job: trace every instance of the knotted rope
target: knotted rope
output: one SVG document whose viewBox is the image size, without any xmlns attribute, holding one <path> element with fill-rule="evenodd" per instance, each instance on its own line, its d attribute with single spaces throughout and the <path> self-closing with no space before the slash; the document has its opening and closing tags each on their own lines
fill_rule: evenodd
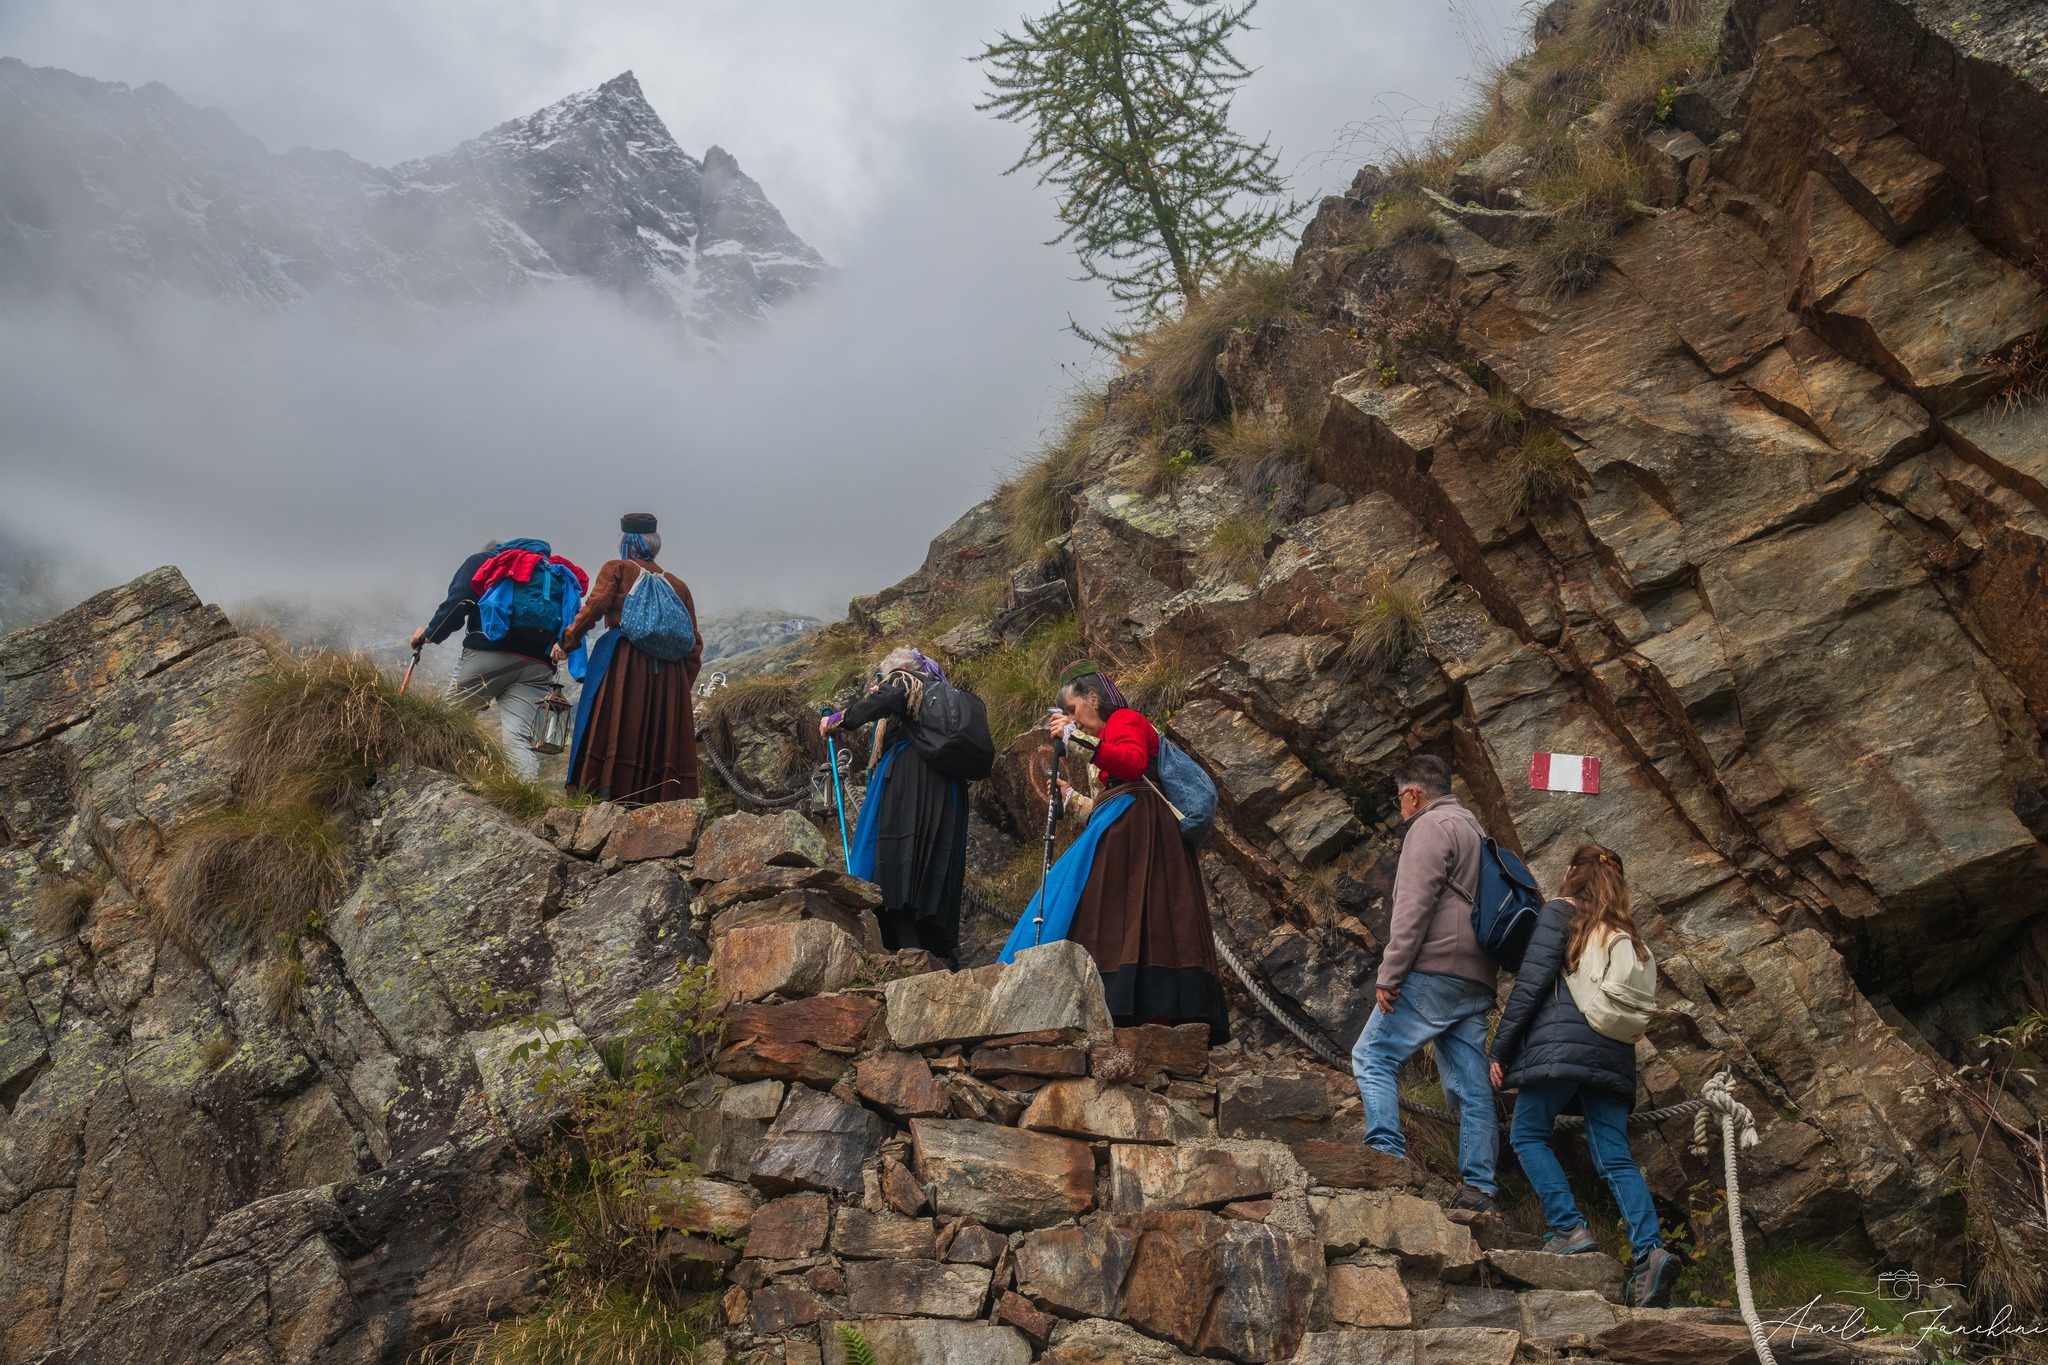
<svg viewBox="0 0 2048 1365">
<path fill-rule="evenodd" d="M 1700 1099 L 1702 1107 L 1695 1116 L 1692 1153 L 1704 1156 L 1709 1150 L 1709 1118 L 1718 1116 L 1722 1145 L 1731 1252 L 1740 1311 L 1761 1365 L 1776 1365 L 1754 1302 L 1746 1257 L 1737 1166 L 1737 1151 L 1756 1145 L 1759 1139 L 1753 1113 L 1732 1094 L 1732 1072 L 1725 1070 L 1706 1080 Z"/>
</svg>

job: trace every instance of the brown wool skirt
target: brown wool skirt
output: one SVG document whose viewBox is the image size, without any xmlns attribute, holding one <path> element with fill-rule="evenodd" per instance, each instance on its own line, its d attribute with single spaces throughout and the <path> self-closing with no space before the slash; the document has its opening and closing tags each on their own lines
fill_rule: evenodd
<svg viewBox="0 0 2048 1365">
<path fill-rule="evenodd" d="M 1200 1022 L 1209 1024 L 1211 1047 L 1229 1041 L 1228 1015 L 1218 976 L 1212 926 L 1196 854 L 1183 839 L 1171 807 L 1153 788 L 1143 783 L 1109 788 L 1097 798 L 1098 805 L 1116 795 L 1130 793 L 1134 802 L 1103 835 L 1067 936 L 1087 948 L 1102 974 L 1110 1012 L 1119 1026 L 1163 1020 L 1174 1024 Z"/>
<path fill-rule="evenodd" d="M 698 797 L 697 762 L 690 675 L 686 663 L 657 661 L 622 639 L 607 668 L 592 707 L 576 771 L 569 776 L 568 789 L 606 800 L 643 804 Z"/>
</svg>

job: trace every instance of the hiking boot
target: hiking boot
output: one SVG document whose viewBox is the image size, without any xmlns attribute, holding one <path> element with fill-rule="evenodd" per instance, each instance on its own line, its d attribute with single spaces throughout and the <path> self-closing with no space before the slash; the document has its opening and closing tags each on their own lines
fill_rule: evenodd
<svg viewBox="0 0 2048 1365">
<path fill-rule="evenodd" d="M 1551 1233 L 1545 1237 L 1541 1250 L 1546 1253 L 1568 1255 L 1597 1251 L 1599 1247 L 1585 1223 L 1581 1222 L 1573 1227 L 1563 1231 Z"/>
<path fill-rule="evenodd" d="M 1461 1182 L 1457 1187 L 1450 1202 L 1450 1207 L 1480 1214 L 1497 1216 L 1500 1210 L 1494 1196 L 1476 1187 Z"/>
<path fill-rule="evenodd" d="M 1655 1247 L 1634 1260 L 1624 1287 L 1624 1305 L 1637 1308 L 1669 1308 L 1681 1264 L 1677 1255 L 1661 1247 Z"/>
</svg>

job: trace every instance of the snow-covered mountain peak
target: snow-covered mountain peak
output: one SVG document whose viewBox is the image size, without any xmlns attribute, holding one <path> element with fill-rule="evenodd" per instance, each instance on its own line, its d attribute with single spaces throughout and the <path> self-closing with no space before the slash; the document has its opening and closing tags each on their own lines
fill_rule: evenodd
<svg viewBox="0 0 2048 1365">
<path fill-rule="evenodd" d="M 713 147 L 700 162 L 677 143 L 631 71 L 498 126 L 445 153 L 380 170 L 338 152 L 269 153 L 218 110 L 194 108 L 158 82 L 135 89 L 0 58 L 0 293 L 79 292 L 102 298 L 159 287 L 285 307 L 322 293 L 356 306 L 392 301 L 437 312 L 489 302 L 525 289 L 576 281 L 612 292 L 705 338 L 766 313 L 776 301 L 818 282 L 829 270 L 727 152 Z"/>
</svg>

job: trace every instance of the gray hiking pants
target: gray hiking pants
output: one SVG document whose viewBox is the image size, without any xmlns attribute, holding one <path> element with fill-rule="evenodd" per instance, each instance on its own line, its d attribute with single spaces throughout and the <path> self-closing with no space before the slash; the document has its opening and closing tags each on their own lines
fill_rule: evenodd
<svg viewBox="0 0 2048 1365">
<path fill-rule="evenodd" d="M 546 696 L 554 675 L 551 666 L 517 654 L 464 650 L 450 686 L 450 699 L 469 710 L 479 711 L 492 702 L 497 704 L 503 741 L 512 770 L 530 780 L 538 776 L 540 756 L 528 747 L 538 705 Z"/>
</svg>

